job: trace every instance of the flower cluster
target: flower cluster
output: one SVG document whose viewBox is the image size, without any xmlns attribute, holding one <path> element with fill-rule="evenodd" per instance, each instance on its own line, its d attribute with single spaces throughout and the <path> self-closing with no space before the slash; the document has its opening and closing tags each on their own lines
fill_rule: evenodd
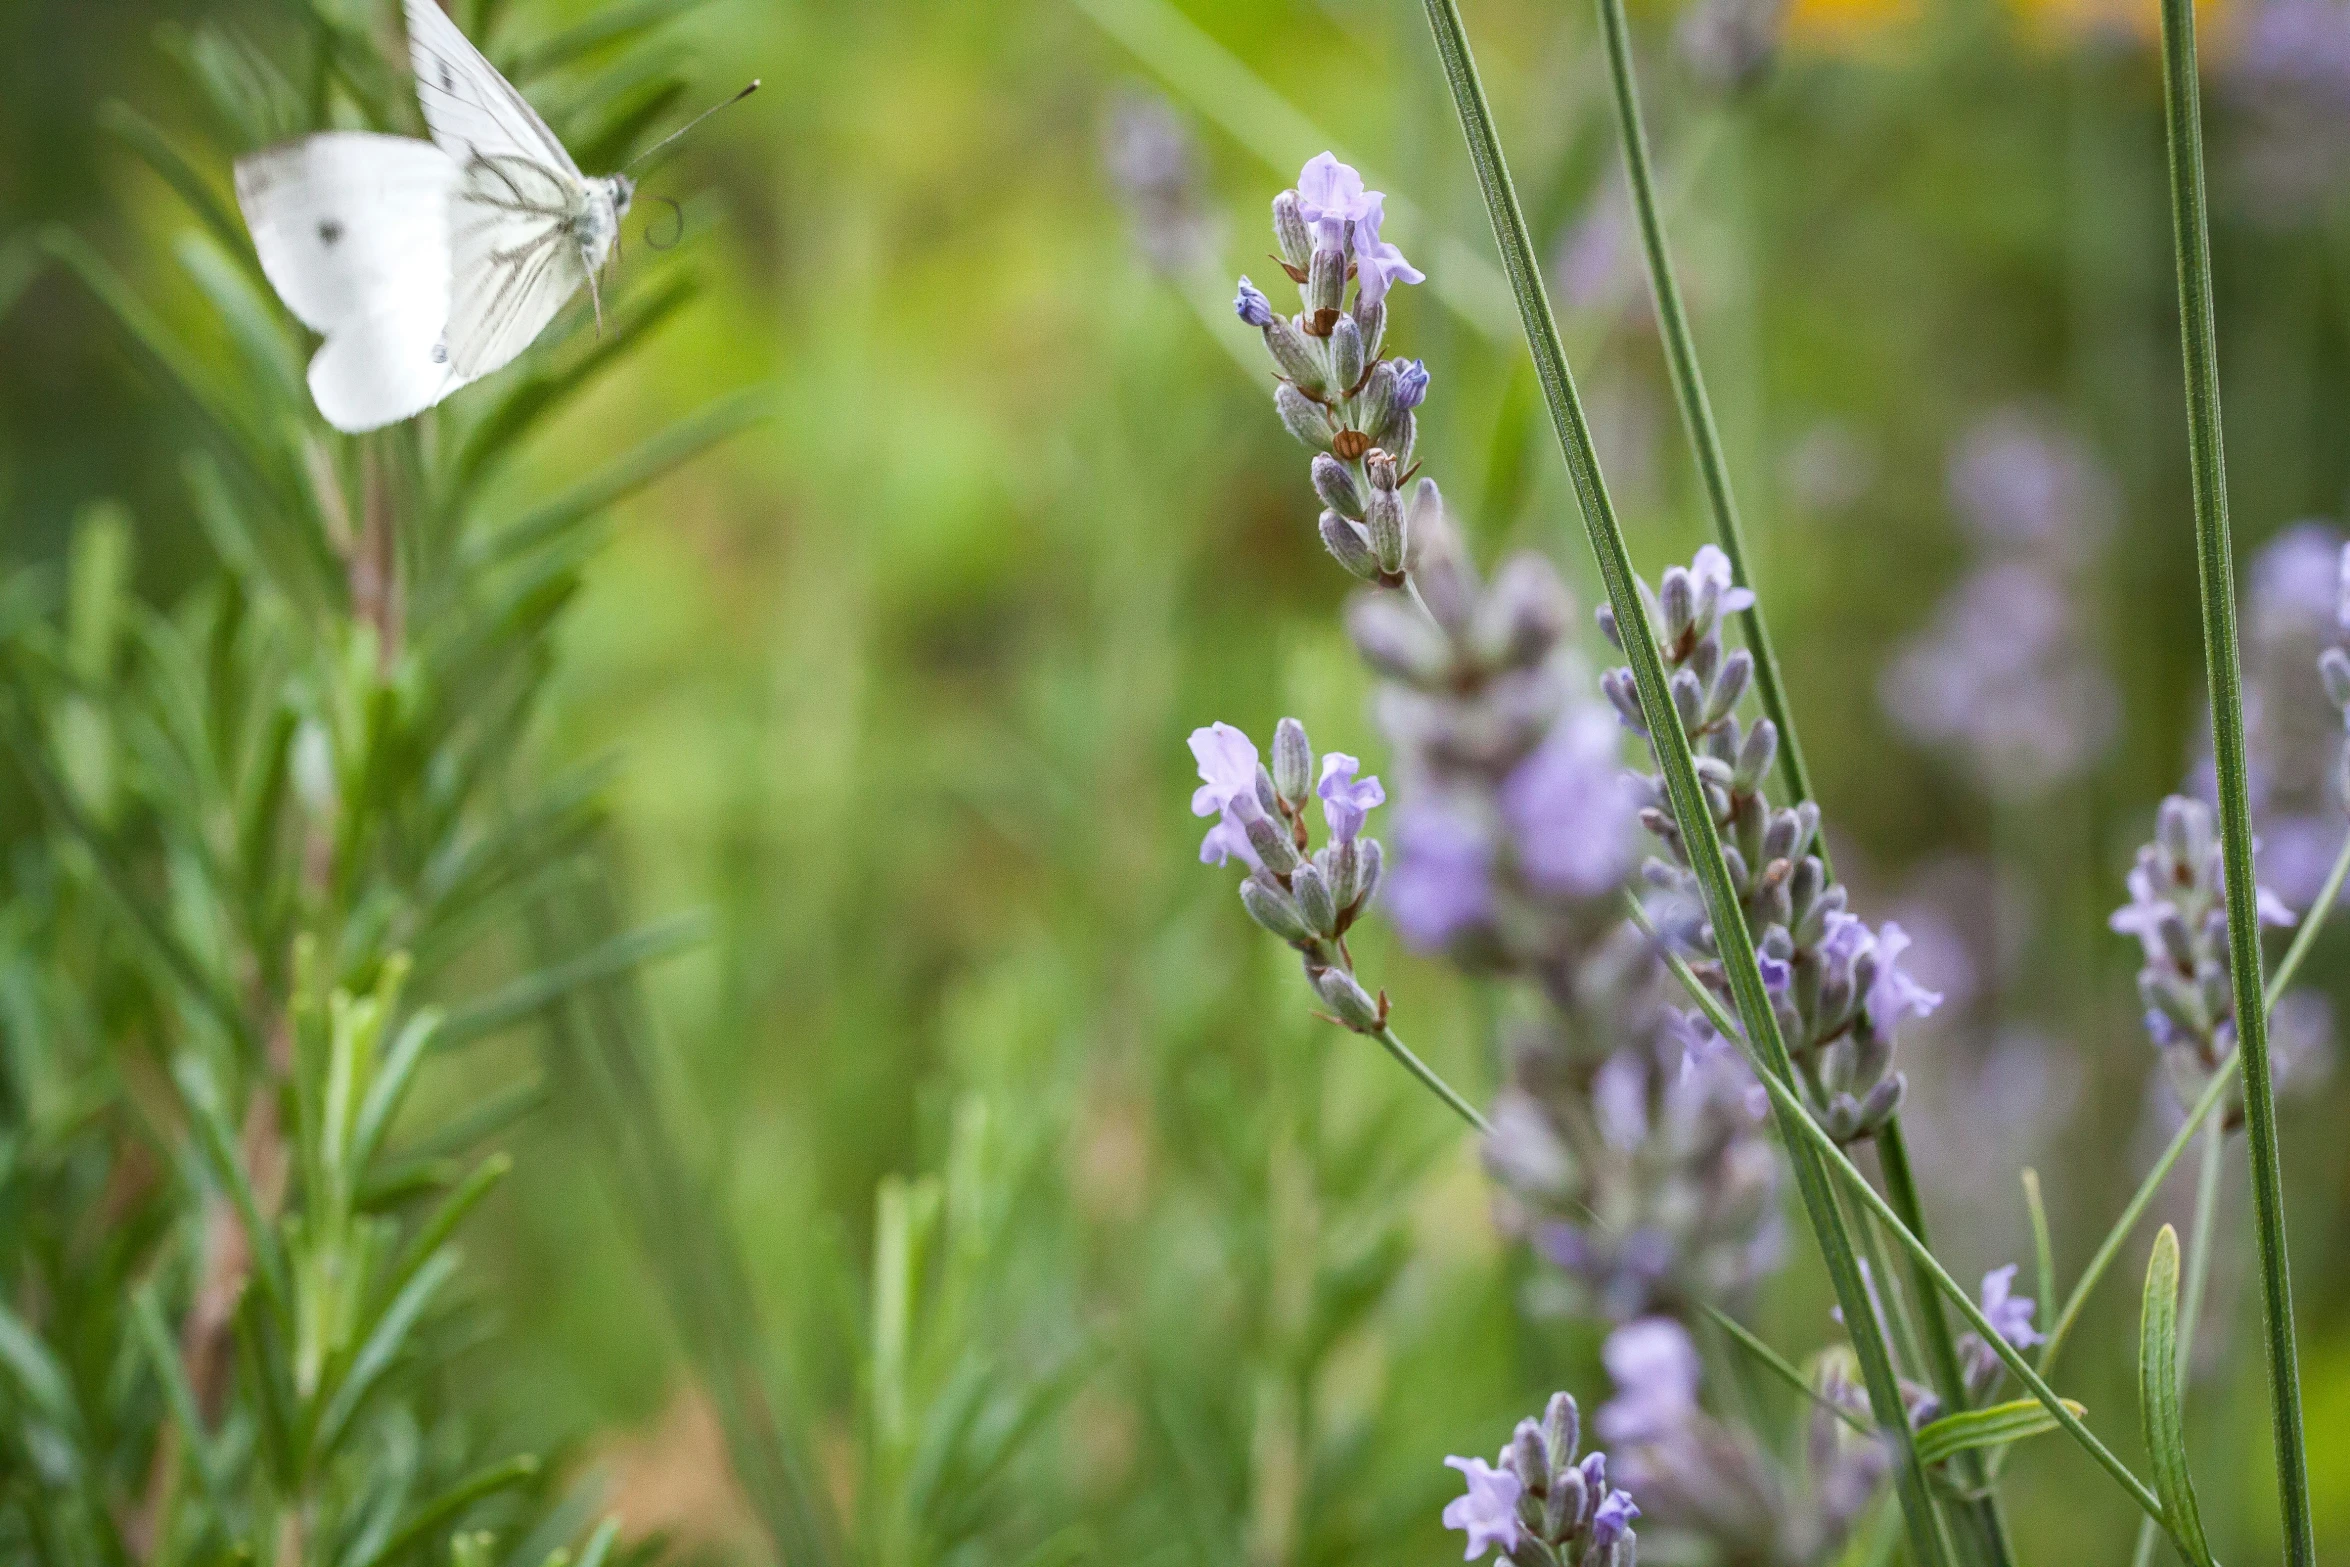
<svg viewBox="0 0 2350 1567">
<path fill-rule="evenodd" d="M 1220 722 L 1193 732 L 1189 741 L 1202 781 L 1191 800 L 1194 815 L 1217 818 L 1201 844 L 1201 862 L 1221 865 L 1236 859 L 1249 869 L 1240 889 L 1241 902 L 1255 921 L 1300 951 L 1309 982 L 1340 1022 L 1359 1032 L 1376 1032 L 1386 1024 L 1385 994 L 1374 999 L 1356 980 L 1344 937 L 1376 894 L 1384 861 L 1379 841 L 1362 835 L 1369 811 L 1385 801 L 1384 789 L 1376 777 L 1358 777 L 1358 759 L 1337 751 L 1323 756 L 1318 772 L 1306 730 L 1295 718 L 1283 718 L 1275 730 L 1271 768 L 1261 763 L 1257 748 L 1241 730 Z M 1310 852 L 1309 806 L 1319 799 L 1328 837 L 1321 850 Z"/>
<path fill-rule="evenodd" d="M 1587 962 L 1579 1006 L 1569 1018 L 1523 1025 L 1512 1042 L 1510 1081 L 1495 1104 L 1485 1164 L 1506 1195 L 1498 1205 L 1504 1228 L 1524 1233 L 1570 1285 L 1562 1305 L 1620 1321 L 1737 1297 L 1780 1261 L 1779 1163 L 1767 1140 L 1751 1077 L 1732 1052 L 1690 1057 L 1662 998 L 1659 967 L 1644 935 L 1626 923 Z M 1561 1035 L 1571 1021 L 1607 1043 L 1604 1055 Z"/>
<path fill-rule="evenodd" d="M 1845 889 L 1831 882 L 1815 846 L 1820 820 L 1815 804 L 1774 809 L 1765 792 L 1778 744 L 1777 728 L 1765 717 L 1744 728 L 1735 713 L 1750 684 L 1754 665 L 1746 649 L 1724 652 L 1723 619 L 1753 604 L 1752 591 L 1734 585 L 1727 557 L 1711 545 L 1700 549 L 1690 567 L 1670 567 L 1653 593 L 1643 583 L 1676 711 L 1696 753 L 1699 775 L 1783 1035 L 1815 1118 L 1840 1142 L 1868 1138 L 1896 1113 L 1906 1080 L 1892 1068 L 1896 1031 L 1903 1020 L 1928 1016 L 1941 1001 L 1898 967 L 1909 937 L 1891 921 L 1874 931 L 1847 910 Z M 1678 825 L 1666 807 L 1662 778 L 1650 777 L 1644 821 L 1672 854 L 1645 867 L 1665 932 L 1700 960 L 1705 978 L 1721 988 L 1717 946 Z M 1620 666 L 1602 677 L 1602 688 L 1627 727 L 1647 735 L 1631 670 Z M 1610 641 L 1622 646 L 1615 616 L 1603 605 L 1600 623 Z M 1707 1045 L 1711 1031 L 1692 1022 L 1693 1044 Z"/>
<path fill-rule="evenodd" d="M 2139 938 L 2144 960 L 2137 980 L 2146 1029 L 2171 1070 L 2174 1087 L 2183 1103 L 2197 1098 L 2211 1073 L 2225 1064 L 2236 1045 L 2235 1000 L 2228 961 L 2227 902 L 2221 849 L 2211 809 L 2200 800 L 2175 794 L 2161 802 L 2153 841 L 2141 847 L 2126 880 L 2131 900 L 2109 916 L 2112 930 Z M 2259 918 L 2262 924 L 2291 926 L 2295 916 L 2267 887 L 2255 887 Z"/>
<path fill-rule="evenodd" d="M 1283 316 L 1247 276 L 1240 278 L 1234 309 L 1243 321 L 1260 330 L 1278 376 L 1274 401 L 1285 428 L 1317 453 L 1310 466 L 1314 485 L 1324 504 L 1319 533 L 1332 553 L 1356 578 L 1401 587 L 1424 495 L 1402 495 L 1416 436 L 1415 410 L 1427 394 L 1428 376 L 1420 362 L 1382 358 L 1388 295 L 1394 284 L 1424 281 L 1395 244 L 1382 238 L 1385 196 L 1366 189 L 1361 174 L 1326 151 L 1306 164 L 1296 185 L 1273 202 L 1273 227 L 1281 265 L 1300 292 L 1300 312 Z"/>
<path fill-rule="evenodd" d="M 1791 1473 L 1757 1435 L 1717 1422 L 1699 1403 L 1700 1362 L 1685 1327 L 1668 1318 L 1645 1318 L 1614 1330 L 1601 1354 L 1618 1394 L 1597 1412 L 1596 1430 L 1620 1455 L 1620 1473 L 1641 1497 L 1662 1542 L 1694 1534 L 1718 1547 L 1720 1561 L 1755 1567 L 1803 1567 L 1835 1559 L 1891 1470 L 1891 1455 L 1883 1443 L 1853 1429 L 1834 1410 L 1867 1415 L 1847 1350 L 1823 1354 L 1812 1371 L 1819 1402 L 1806 1418 L 1803 1473 Z"/>
<path fill-rule="evenodd" d="M 1560 1391 L 1551 1397 L 1541 1420 L 1523 1419 L 1494 1463 L 1454 1456 L 1444 1462 L 1464 1475 L 1467 1490 L 1444 1509 L 1443 1524 L 1468 1536 L 1463 1560 L 1474 1560 L 1493 1549 L 1521 1567 L 1635 1567 L 1637 1537 L 1630 1524 L 1642 1512 L 1628 1492 L 1608 1486 L 1608 1457 L 1597 1449 L 1579 1458 L 1580 1414 L 1573 1396 Z"/>
</svg>

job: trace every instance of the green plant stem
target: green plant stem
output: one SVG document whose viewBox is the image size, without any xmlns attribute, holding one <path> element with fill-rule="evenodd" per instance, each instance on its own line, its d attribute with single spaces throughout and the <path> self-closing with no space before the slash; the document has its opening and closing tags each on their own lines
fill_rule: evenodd
<svg viewBox="0 0 2350 1567">
<path fill-rule="evenodd" d="M 1410 1050 L 1392 1028 L 1383 1026 L 1371 1036 L 1418 1080 L 1481 1134 L 1491 1135 L 1492 1127 L 1486 1117 Z"/>
<path fill-rule="evenodd" d="M 2163 1519 L 2161 1502 L 2055 1393 L 2038 1371 L 1998 1333 L 1970 1294 L 1952 1278 L 1921 1240 L 1901 1225 L 1890 1204 L 1805 1110 L 1795 1091 L 1753 1058 L 1756 1076 L 1780 1113 L 1777 1120 L 1784 1133 L 1788 1128 L 1826 1166 L 1916 1261 L 1932 1283 L 2068 1435 L 2084 1448 L 2148 1516 Z M 1637 920 L 1656 942 L 1659 953 L 1686 992 L 1725 1038 L 1743 1042 L 1738 1024 L 1677 954 L 1664 946 L 1643 914 Z"/>
<path fill-rule="evenodd" d="M 1622 0 L 1596 0 L 1605 43 L 1625 167 L 1671 381 L 1696 462 L 1716 537 L 1738 585 L 1752 587 L 1738 508 L 1729 477 L 1727 459 L 1695 349 L 1694 338 L 1666 238 L 1651 157 L 1640 110 L 1628 21 Z M 1755 661 L 1754 681 L 1762 708 L 1779 731 L 1778 769 L 1792 803 L 1812 798 L 1809 776 L 1786 703 L 1780 665 L 1758 600 L 1741 614 L 1746 643 Z"/>
<path fill-rule="evenodd" d="M 1742 911 L 1676 710 L 1619 523 L 1601 476 L 1592 436 L 1569 370 L 1543 277 L 1472 56 L 1456 0 L 1423 0 L 1556 434 L 1634 674 L 1644 718 L 1653 736 L 1672 807 L 1716 930 L 1743 931 Z M 1881 1326 L 1877 1324 L 1829 1178 L 1812 1146 L 1793 1129 L 1783 1129 L 1802 1198 L 1850 1332 L 1875 1420 L 1895 1452 L 1897 1482 L 1914 1563 L 1929 1567 L 1944 1561 L 1931 1500 Z M 1751 943 L 1733 938 L 1721 943 L 1724 971 L 1768 1075 L 1773 1076 L 1790 1104 L 1793 1066 L 1775 1020 Z M 1809 1119 L 1798 1103 L 1795 1114 L 1808 1128 Z"/>
<path fill-rule="evenodd" d="M 2226 483 L 2198 90 L 2193 0 L 2162 0 L 2162 55 L 2175 247 L 2185 367 L 2195 531 L 2227 901 L 2230 971 L 2235 996 L 2261 996 L 2261 961 Z M 2291 1567 L 2314 1567 L 2315 1554 L 2287 1250 L 2282 1178 L 2265 1010 L 2238 1008 L 2238 1055 L 2243 1062 L 2244 1100 L 2285 1557 Z"/>
<path fill-rule="evenodd" d="M 1782 1382 L 1864 1435 L 1872 1434 L 1873 1429 L 1867 1421 L 1846 1406 L 1822 1395 L 1799 1369 L 1753 1332 L 1720 1308 L 1701 1301 L 1700 1308 L 1733 1343 Z"/>
<path fill-rule="evenodd" d="M 1623 0 L 1596 0 L 1607 56 L 1624 162 L 1670 377 L 1705 494 L 1714 533 L 1738 584 L 1751 587 L 1753 580 L 1727 458 L 1696 351 L 1694 336 L 1668 245 L 1639 98 L 1630 31 Z M 1758 596 L 1741 614 L 1745 642 L 1754 660 L 1754 679 L 1760 705 L 1779 733 L 1778 772 L 1791 804 L 1811 799 L 1813 792 L 1796 727 L 1789 710 L 1780 663 Z M 1930 1292 L 1921 1289 L 1919 1305 L 1925 1353 L 1948 1409 L 1964 1408 L 1955 1344 Z M 1897 1117 L 1879 1133 L 1889 1195 L 1912 1232 L 1925 1235 L 1924 1212 L 1908 1167 Z M 1986 1559 L 2003 1567 L 2012 1559 L 1997 1497 L 1989 1495 L 1971 1506 Z M 1963 1469 L 1979 1469 L 1980 1455 L 1970 1452 L 1961 1459 Z M 1824 843 L 1818 851 L 1823 867 L 1833 874 Z"/>
<path fill-rule="evenodd" d="M 2213 1235 L 2225 1152 L 2225 1123 L 2214 1118 L 2205 1125 L 2187 1261 L 2187 1273 L 2177 1332 L 2177 1362 L 2183 1399 L 2191 1371 L 2196 1325 L 2200 1318 L 2210 1267 Z M 2158 1531 L 2152 1520 L 2142 1520 L 2132 1558 L 2132 1567 L 2151 1567 Z"/>
<path fill-rule="evenodd" d="M 2206 1120 L 2217 1111 L 2240 1070 L 2240 1057 L 2233 1055 L 2217 1069 L 2169 1144 L 2142 1181 L 2103 1240 L 2051 1326 L 2039 1360 L 2043 1374 L 2049 1372 L 2089 1297 L 2168 1175 Z M 2346 879 L 2350 879 L 2350 836 L 2346 839 L 2324 886 L 2271 977 L 2263 997 L 2264 1009 L 2272 1009 L 2297 973 L 2335 905 Z"/>
</svg>

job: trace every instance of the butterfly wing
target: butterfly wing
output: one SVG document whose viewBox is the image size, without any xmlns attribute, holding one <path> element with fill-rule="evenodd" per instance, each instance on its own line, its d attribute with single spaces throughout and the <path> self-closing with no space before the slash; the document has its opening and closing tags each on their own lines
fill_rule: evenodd
<svg viewBox="0 0 2350 1567">
<path fill-rule="evenodd" d="M 450 214 L 461 174 L 446 154 L 430 142 L 365 133 L 333 132 L 278 146 L 237 161 L 235 188 L 265 274 L 297 318 L 327 338 L 310 364 L 309 384 L 323 416 L 346 432 L 372 429 L 419 412 L 470 378 L 454 370 L 442 336 L 451 309 Z"/>
<path fill-rule="evenodd" d="M 434 138 L 462 172 L 451 224 L 453 289 L 446 341 L 452 369 L 468 380 L 498 369 L 527 347 L 588 276 L 574 227 L 588 200 L 584 175 L 538 114 L 477 50 L 434 0 L 405 0 L 411 52 L 421 106 Z"/>
</svg>

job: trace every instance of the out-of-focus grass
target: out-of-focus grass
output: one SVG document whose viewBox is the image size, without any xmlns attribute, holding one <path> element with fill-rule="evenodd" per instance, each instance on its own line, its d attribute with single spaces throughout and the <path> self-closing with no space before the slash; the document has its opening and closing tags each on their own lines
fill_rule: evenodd
<svg viewBox="0 0 2350 1567">
<path fill-rule="evenodd" d="M 711 286 L 634 368 L 575 409 L 509 489 L 536 495 L 723 387 L 781 377 L 776 420 L 626 504 L 569 635 L 549 764 L 615 749 L 622 871 L 639 915 L 707 905 L 716 938 L 652 976 L 666 1098 L 750 1257 L 776 1351 L 827 1410 L 834 1485 L 853 1501 L 852 1369 L 877 1181 L 942 1165 L 955 1104 L 974 1097 L 1030 1156 L 1020 1228 L 988 1298 L 1000 1344 L 1040 1365 L 1082 1340 L 1106 1354 L 1025 1477 L 1041 1519 L 1082 1519 L 1105 1554 L 1406 1561 L 1436 1550 L 1443 1453 L 1481 1450 L 1553 1384 L 1601 1395 L 1585 1330 L 1524 1324 L 1470 1152 L 1383 1058 L 1311 1021 L 1292 972 L 1195 859 L 1183 735 L 1218 716 L 1259 732 L 1294 711 L 1322 744 L 1381 761 L 1297 458 L 1223 344 L 1225 297 L 1156 270 L 1103 164 L 1104 129 L 1123 97 L 1164 85 L 1074 5 L 718 4 L 687 29 L 712 95 L 755 73 L 768 90 L 713 124 L 651 190 L 688 196 Z M 1879 894 L 1938 854 L 1995 857 L 2013 878 L 2024 950 L 2001 982 L 2003 1014 L 2079 1051 L 2089 1089 L 2042 1168 L 2068 1273 L 2113 1211 L 2152 1059 L 2134 1027 L 2126 954 L 2100 924 L 2151 804 L 2188 766 L 2198 668 L 2153 65 L 2148 54 L 1949 4 L 1898 15 L 1807 0 L 1778 78 L 1735 105 L 1710 103 L 1664 54 L 1669 15 L 1636 18 L 1659 49 L 1651 98 L 1700 332 L 1839 857 Z M 2124 735 L 2098 774 L 2027 811 L 1993 807 L 1890 731 L 1875 698 L 1885 650 L 1922 622 L 1964 556 L 1943 494 L 1944 453 L 1972 417 L 2016 400 L 2058 409 L 2115 470 L 2125 513 L 2084 594 L 2097 642 L 2123 690 Z M 491 1215 L 513 1349 L 498 1399 L 548 1433 L 620 1426 L 618 1473 L 688 1534 L 741 1538 L 683 1477 L 707 1460 L 640 1257 L 562 1123 L 543 1122 Z M 2215 199 L 2236 512 L 2249 539 L 2345 504 L 2350 259 L 2339 223 L 2257 226 L 2221 177 Z M 166 596 L 201 556 L 175 505 L 172 421 L 52 279 L 1 320 L 0 502 L 11 561 L 53 553 L 75 505 L 111 493 L 133 505 L 147 591 Z M 1456 237 L 1487 243 L 1413 5 L 1193 0 L 1183 14 Z M 0 236 L 56 216 L 93 228 L 132 272 L 169 274 L 135 239 L 169 228 L 171 198 L 93 143 L 97 99 L 156 91 L 144 39 L 173 5 L 34 0 L 0 31 L 55 47 L 16 50 L 0 176 Z M 1395 339 L 1437 377 L 1422 452 L 1490 547 L 1532 540 L 1583 570 L 1515 356 L 1417 290 L 1399 304 Z M 1509 0 L 1476 17 L 1532 210 L 1559 241 L 1617 178 L 1582 10 Z M 1703 535 L 1628 245 L 1604 305 L 1568 304 L 1636 549 L 1651 568 Z M 2339 1473 L 2350 1435 L 2350 1281 L 2338 1086 L 2286 1110 L 2317 1476 Z M 2266 1452 L 2242 1249 L 2215 1269 L 2215 1360 L 2189 1401 L 2223 1557 L 2266 1548 Z M 1298 1342 L 1296 1257 L 1371 1247 L 1392 1221 L 1415 1243 L 1403 1280 L 1298 1389 L 1273 1373 Z M 1473 1094 L 1491 1081 L 1480 997 L 1373 935 L 1364 966 L 1390 984 L 1414 1044 Z M 2110 1554 L 2126 1522 L 2053 1448 L 2013 1467 L 2018 1534 L 2041 1561 Z M 1213 105 L 1175 104 L 1199 137 L 1200 211 L 1224 225 L 1216 272 L 1262 268 L 1264 200 L 1289 177 L 1217 130 Z M 1849 505 L 1808 506 L 1789 462 L 1827 429 L 1866 465 Z M 1762 1314 L 1784 1344 L 1815 1343 L 1825 1303 L 1804 1256 Z M 2084 1339 L 2069 1392 L 2124 1426 L 2127 1357 Z M 2021 1200 L 1951 1248 L 1962 1274 L 2026 1252 Z M 1322 1479 L 1283 1464 L 1300 1397 L 1333 1433 Z M 592 7 L 514 3 L 510 25 L 535 29 Z M 2342 1549 L 2350 1510 L 2336 1488 L 2319 1523 Z M 1913 1048 L 1980 1051 L 1955 1030 Z M 1389 1164 L 1349 1149 L 1374 1128 Z"/>
</svg>

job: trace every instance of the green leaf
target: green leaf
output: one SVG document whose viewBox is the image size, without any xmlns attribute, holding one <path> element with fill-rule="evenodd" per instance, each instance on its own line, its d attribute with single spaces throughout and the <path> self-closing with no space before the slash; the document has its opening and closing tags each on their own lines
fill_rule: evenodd
<svg viewBox="0 0 2350 1567">
<path fill-rule="evenodd" d="M 315 1451 L 330 1455 L 362 1402 L 404 1347 L 431 1300 L 456 1269 L 456 1255 L 445 1249 L 427 1257 L 379 1319 L 336 1388 L 318 1421 Z"/>
<path fill-rule="evenodd" d="M 551 36 L 513 58 L 508 76 L 519 84 L 579 58 L 640 35 L 708 2 L 704 0 L 624 0 L 603 7 L 586 21 Z"/>
<path fill-rule="evenodd" d="M 2177 1357 L 2180 1250 L 2175 1228 L 2165 1224 L 2156 1237 L 2146 1276 L 2140 1334 L 2140 1399 L 2145 1438 L 2154 1474 L 2154 1487 L 2162 1502 L 2171 1534 L 2196 1567 L 2214 1567 L 2192 1483 L 2184 1443 L 2182 1393 Z"/>
<path fill-rule="evenodd" d="M 208 1499 L 217 1507 L 226 1506 L 228 1493 L 215 1448 L 205 1429 L 193 1389 L 188 1382 L 180 1355 L 164 1318 L 152 1284 L 141 1284 L 133 1294 L 133 1321 L 139 1342 L 151 1363 Z"/>
<path fill-rule="evenodd" d="M 525 977 L 473 1005 L 450 1015 L 438 1038 L 443 1050 L 465 1044 L 536 1017 L 587 986 L 622 975 L 647 963 L 699 944 L 707 937 L 709 921 L 695 911 L 615 936 L 565 961 Z"/>
<path fill-rule="evenodd" d="M 407 1519 L 378 1548 L 360 1558 L 354 1567 L 374 1567 L 397 1558 L 400 1554 L 452 1520 L 478 1500 L 536 1477 L 541 1463 L 532 1455 L 519 1455 L 477 1472 L 426 1503 Z"/>
<path fill-rule="evenodd" d="M 179 195 L 230 255 L 241 258 L 249 275 L 258 276 L 258 267 L 244 227 L 216 190 L 159 127 L 122 101 L 109 100 L 100 104 L 95 115 L 98 126 L 138 156 Z"/>
<path fill-rule="evenodd" d="M 1980 1409 L 1964 1411 L 1934 1420 L 1918 1431 L 1916 1440 L 1920 1461 L 1929 1465 L 1942 1462 L 1962 1452 L 1997 1446 L 2059 1429 L 2056 1419 L 2037 1399 L 2020 1399 Z M 2077 1418 L 2085 1415 L 2085 1407 L 2074 1400 L 2062 1400 L 2064 1407 Z"/>
</svg>

